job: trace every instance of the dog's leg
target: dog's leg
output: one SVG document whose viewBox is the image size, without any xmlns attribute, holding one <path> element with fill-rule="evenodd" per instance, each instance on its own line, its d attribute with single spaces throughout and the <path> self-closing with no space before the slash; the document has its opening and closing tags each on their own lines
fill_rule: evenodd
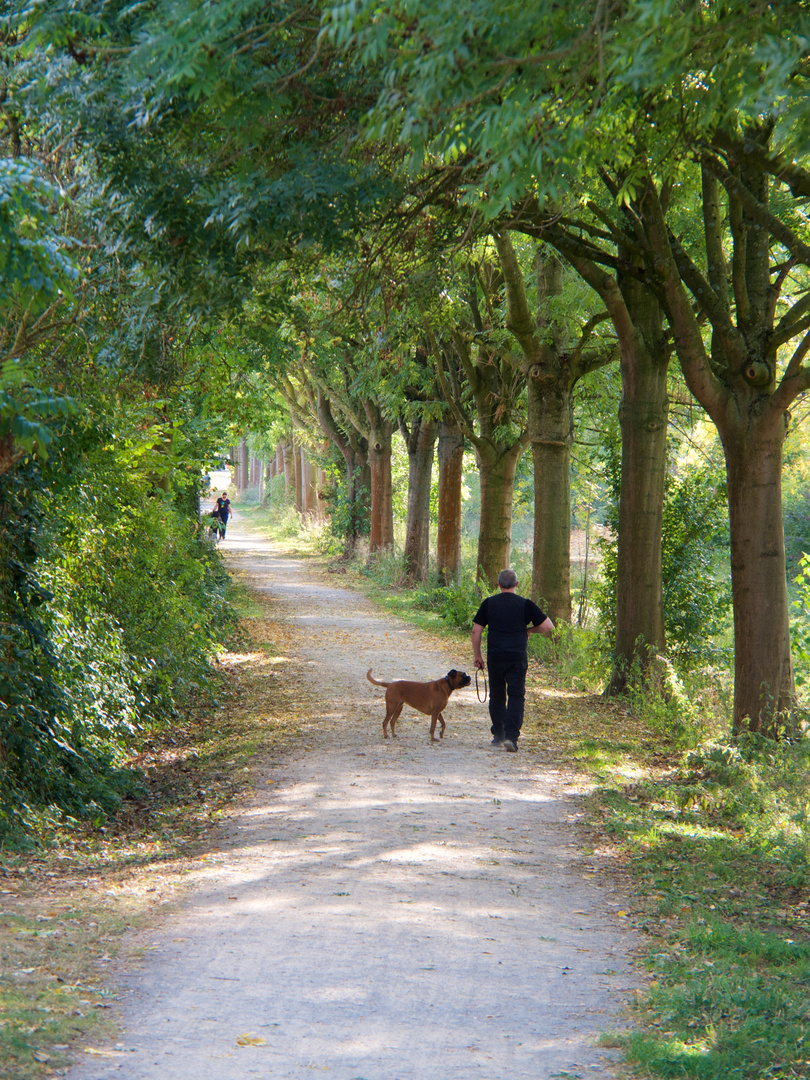
<svg viewBox="0 0 810 1080">
<path fill-rule="evenodd" d="M 435 736 L 435 732 L 437 723 L 437 720 L 441 720 L 441 711 L 438 711 L 431 714 L 430 737 L 432 742 L 438 741 Z M 443 734 L 444 722 L 442 719 L 442 736 Z"/>
<path fill-rule="evenodd" d="M 390 718 L 390 728 L 392 737 L 396 737 L 395 726 L 396 722 L 401 714 L 404 702 L 400 702 L 395 708 Z"/>
<path fill-rule="evenodd" d="M 439 736 L 440 739 L 442 739 L 444 735 L 446 726 L 443 716 L 443 712 L 439 712 L 438 716 L 438 720 L 441 726 Z"/>
<path fill-rule="evenodd" d="M 393 714 L 392 710 L 387 708 L 385 717 L 383 723 L 383 735 L 386 740 L 389 736 L 388 735 L 388 726 L 392 719 Z M 393 726 L 392 724 L 391 732 L 392 736 L 394 735 Z"/>
</svg>

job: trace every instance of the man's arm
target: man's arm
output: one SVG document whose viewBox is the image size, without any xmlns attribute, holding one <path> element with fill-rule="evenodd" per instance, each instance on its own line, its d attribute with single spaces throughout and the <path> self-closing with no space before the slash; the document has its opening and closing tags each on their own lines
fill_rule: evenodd
<svg viewBox="0 0 810 1080">
<path fill-rule="evenodd" d="M 481 652 L 481 641 L 484 628 L 483 625 L 473 622 L 471 636 L 474 658 L 474 668 L 483 670 L 485 666 Z"/>
<path fill-rule="evenodd" d="M 549 617 L 546 617 L 544 621 L 537 625 L 527 629 L 527 635 L 534 633 L 540 633 L 548 637 L 552 635 L 555 628 L 553 622 Z"/>
</svg>

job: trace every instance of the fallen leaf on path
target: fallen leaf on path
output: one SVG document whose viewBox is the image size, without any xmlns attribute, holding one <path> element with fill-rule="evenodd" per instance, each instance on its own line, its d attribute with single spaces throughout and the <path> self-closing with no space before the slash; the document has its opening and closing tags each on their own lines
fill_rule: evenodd
<svg viewBox="0 0 810 1080">
<path fill-rule="evenodd" d="M 236 1040 L 237 1045 L 244 1046 L 257 1046 L 266 1045 L 267 1040 L 263 1037 L 253 1036 L 248 1033 L 245 1033 L 238 1036 Z"/>
</svg>

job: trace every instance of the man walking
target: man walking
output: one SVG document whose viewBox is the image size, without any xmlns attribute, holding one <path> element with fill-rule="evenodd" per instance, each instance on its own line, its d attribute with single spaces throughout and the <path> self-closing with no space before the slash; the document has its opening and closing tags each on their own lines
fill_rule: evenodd
<svg viewBox="0 0 810 1080">
<path fill-rule="evenodd" d="M 555 625 L 532 600 L 517 595 L 518 577 L 512 569 L 505 569 L 497 576 L 501 593 L 485 598 L 474 617 L 471 635 L 475 668 L 483 670 L 485 666 L 481 652 L 481 642 L 484 628 L 488 626 L 487 643 L 487 665 L 489 673 L 489 710 L 491 719 L 492 745 L 515 753 L 523 720 L 526 676 L 528 663 L 527 650 L 528 635 L 536 632 L 550 637 Z"/>
</svg>

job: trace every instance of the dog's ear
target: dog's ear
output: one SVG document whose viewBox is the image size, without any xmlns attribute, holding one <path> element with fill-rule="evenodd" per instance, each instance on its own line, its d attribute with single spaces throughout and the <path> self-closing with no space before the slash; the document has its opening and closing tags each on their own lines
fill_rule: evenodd
<svg viewBox="0 0 810 1080">
<path fill-rule="evenodd" d="M 447 679 L 452 679 L 457 673 L 456 669 L 451 669 L 447 674 Z"/>
</svg>

